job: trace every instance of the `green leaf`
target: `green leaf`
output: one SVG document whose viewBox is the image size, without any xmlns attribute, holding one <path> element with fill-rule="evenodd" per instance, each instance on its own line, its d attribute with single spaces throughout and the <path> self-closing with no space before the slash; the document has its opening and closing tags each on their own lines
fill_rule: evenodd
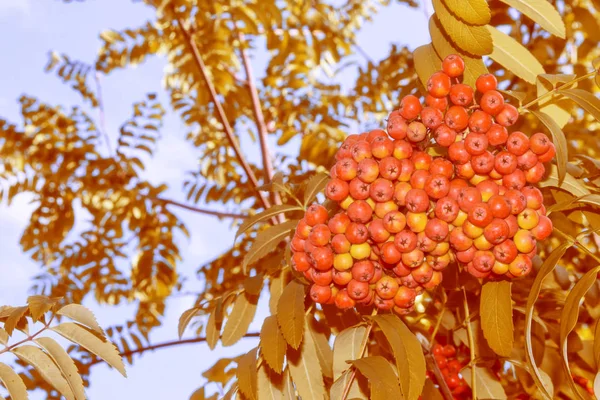
<svg viewBox="0 0 600 400">
<path fill-rule="evenodd" d="M 116 369 L 125 377 L 126 377 L 125 367 L 117 349 L 111 342 L 102 340 L 90 332 L 80 325 L 74 323 L 66 322 L 52 328 L 51 329 L 72 342 L 78 344 L 87 350 L 105 361 L 111 366 Z"/>
<path fill-rule="evenodd" d="M 579 393 L 576 385 L 572 378 L 571 372 L 568 359 L 568 336 L 576 326 L 579 315 L 580 303 L 585 295 L 596 281 L 600 270 L 600 266 L 596 266 L 585 273 L 570 291 L 567 297 L 561 314 L 560 329 L 560 346 L 562 354 L 563 368 L 567 374 L 567 378 L 573 392 L 577 394 L 579 398 L 584 399 Z"/>
<path fill-rule="evenodd" d="M 481 293 L 480 304 L 481 326 L 485 337 L 488 343 L 495 353 L 504 357 L 509 357 L 512 351 L 514 340 L 514 328 L 512 314 L 511 283 L 506 281 L 493 282 L 489 281 L 483 285 Z"/>
<path fill-rule="evenodd" d="M 455 17 L 446 7 L 441 0 L 433 0 L 433 7 L 444 31 L 457 46 L 464 51 L 470 54 L 478 56 L 486 55 L 492 53 L 493 48 L 493 44 L 491 36 L 489 32 L 485 27 L 468 25 Z"/>
<path fill-rule="evenodd" d="M 501 383 L 488 369 L 485 368 L 475 367 L 476 390 L 478 399 L 485 399 L 506 400 L 507 396 Z M 471 368 L 468 367 L 461 370 L 464 379 L 469 386 L 471 386 Z"/>
<path fill-rule="evenodd" d="M 275 315 L 271 315 L 266 318 L 263 323 L 260 334 L 261 354 L 266 362 L 276 373 L 281 374 L 283 370 L 283 364 L 287 347 L 287 344 L 281 332 Z"/>
<path fill-rule="evenodd" d="M 357 326 L 351 327 L 344 330 L 337 335 L 334 343 L 333 352 L 333 378 L 338 379 L 343 373 L 345 371 L 350 368 L 348 361 L 352 361 L 360 358 L 360 353 L 361 344 L 367 328 L 364 324 L 362 324 Z"/>
<path fill-rule="evenodd" d="M 246 219 L 244 221 L 239 227 L 235 237 L 237 239 L 240 235 L 244 233 L 254 225 L 260 222 L 266 221 L 273 217 L 285 212 L 294 211 L 302 211 L 303 209 L 296 205 L 290 205 L 285 204 L 281 205 L 272 205 L 269 209 L 265 210 L 260 213 Z"/>
<path fill-rule="evenodd" d="M 234 303 L 232 311 L 228 318 L 224 328 L 221 339 L 223 346 L 230 346 L 236 343 L 246 334 L 251 323 L 254 318 L 256 311 L 258 299 L 256 296 L 249 296 L 244 293 L 238 295 Z"/>
<path fill-rule="evenodd" d="M 371 389 L 371 394 L 370 398 L 374 400 L 379 400 L 398 399 L 402 397 L 398 382 L 398 378 L 389 362 L 383 356 L 374 356 L 359 359 L 352 362 L 355 367 L 369 380 Z"/>
<path fill-rule="evenodd" d="M 600 99 L 599 99 L 591 93 L 585 90 L 581 89 L 567 89 L 563 90 L 558 90 L 558 93 L 563 95 L 569 98 L 575 102 L 589 113 L 598 121 L 600 121 Z"/>
<path fill-rule="evenodd" d="M 426 367 L 425 360 L 420 343 L 416 337 L 402 321 L 396 315 L 375 315 L 373 319 L 381 329 L 389 343 L 392 349 L 395 358 L 399 376 L 401 389 L 405 399 L 410 400 L 416 400 L 422 391 L 426 376 Z"/>
<path fill-rule="evenodd" d="M 252 246 L 244 258 L 242 266 L 244 273 L 247 273 L 247 266 L 258 260 L 275 249 L 295 228 L 298 221 L 286 221 L 286 222 L 270 227 L 258 234 Z"/>
<path fill-rule="evenodd" d="M 0 362 L 0 381 L 3 383 L 12 399 L 19 400 L 28 399 L 28 395 L 26 387 L 22 379 L 12 368 L 5 364 Z"/>
<path fill-rule="evenodd" d="M 531 374 L 538 388 L 540 388 L 545 398 L 551 398 L 548 392 L 548 388 L 545 387 L 540 371 L 537 366 L 535 361 L 532 342 L 532 325 L 535 303 L 540 293 L 544 278 L 550 274 L 553 270 L 566 251 L 573 243 L 567 240 L 554 250 L 546 259 L 539 270 L 531 287 L 527 301 L 525 313 L 525 336 L 526 360 L 528 365 L 533 373 Z"/>
<path fill-rule="evenodd" d="M 35 339 L 36 343 L 46 350 L 55 363 L 59 368 L 63 375 L 66 379 L 73 393 L 76 400 L 85 400 L 86 398 L 83 381 L 73 360 L 60 344 L 53 339 L 48 337 L 44 337 Z"/>
<path fill-rule="evenodd" d="M 236 374 L 240 391 L 244 394 L 247 399 L 252 400 L 256 400 L 258 391 L 257 386 L 257 367 L 256 363 L 257 357 L 257 348 L 255 348 L 238 358 L 238 366 L 236 370 Z"/>
<path fill-rule="evenodd" d="M 561 183 L 558 177 L 558 171 L 556 165 L 549 165 L 545 167 L 549 170 L 548 176 L 538 184 L 542 187 L 554 187 L 559 188 L 565 190 L 575 196 L 585 196 L 590 194 L 589 190 L 585 187 L 581 181 L 575 178 L 571 175 L 567 173 L 564 179 Z"/>
<path fill-rule="evenodd" d="M 74 399 L 74 395 L 68 383 L 63 376 L 60 370 L 48 355 L 38 347 L 30 345 L 23 345 L 11 350 L 11 352 L 24 362 L 34 367 L 43 379 L 60 393 L 68 400 Z"/>
<path fill-rule="evenodd" d="M 444 3 L 451 12 L 459 18 L 468 24 L 475 25 L 485 25 L 489 23 L 491 18 L 491 13 L 490 8 L 485 0 L 444 0 Z"/>
<path fill-rule="evenodd" d="M 60 315 L 65 316 L 90 328 L 98 333 L 103 336 L 105 335 L 103 330 L 98 323 L 93 313 L 87 308 L 81 305 L 77 304 L 70 304 L 61 308 L 56 314 Z"/>
<path fill-rule="evenodd" d="M 430 18 L 429 25 L 429 29 L 432 40 L 433 47 L 440 58 L 444 58 L 451 54 L 459 54 L 464 59 L 465 65 L 465 70 L 463 76 L 463 83 L 475 87 L 476 80 L 480 75 L 488 73 L 488 70 L 480 57 L 474 57 L 467 54 L 455 47 L 448 39 L 442 31 L 440 27 L 441 23 L 437 17 L 434 15 Z M 441 59 L 438 63 L 434 72 L 438 70 L 441 63 Z"/>
<path fill-rule="evenodd" d="M 538 75 L 545 73 L 544 68 L 531 52 L 521 44 L 511 37 L 492 26 L 488 25 L 487 28 L 493 41 L 493 50 L 489 57 L 491 58 L 519 77 L 528 82 L 534 84 Z"/>
<path fill-rule="evenodd" d="M 548 0 L 500 0 L 524 14 L 540 25 L 545 30 L 563 39 L 565 38 L 565 25 L 561 16 Z"/>
<path fill-rule="evenodd" d="M 436 53 L 431 44 L 430 44 L 417 47 L 413 52 L 414 63 L 417 74 L 423 86 L 426 87 L 429 77 L 434 73 L 439 70 L 442 61 Z"/>
<path fill-rule="evenodd" d="M 296 280 L 292 280 L 285 288 L 280 298 L 278 305 L 277 320 L 287 343 L 295 349 L 298 349 L 302 340 L 305 322 L 304 313 L 305 286 Z"/>
<path fill-rule="evenodd" d="M 299 349 L 289 348 L 287 354 L 288 365 L 291 375 L 299 394 L 302 399 L 323 399 L 326 394 L 322 371 L 319 362 L 316 347 L 311 335 L 306 332 Z"/>
<path fill-rule="evenodd" d="M 564 180 L 567 172 L 568 150 L 566 137 L 557 122 L 547 114 L 543 112 L 534 110 L 530 110 L 549 130 L 556 148 L 558 180 L 560 185 Z"/>
<path fill-rule="evenodd" d="M 311 177 L 308 181 L 304 194 L 304 203 L 305 207 L 307 206 L 315 200 L 318 193 L 322 191 L 325 187 L 330 178 L 328 174 L 320 172 Z"/>
</svg>

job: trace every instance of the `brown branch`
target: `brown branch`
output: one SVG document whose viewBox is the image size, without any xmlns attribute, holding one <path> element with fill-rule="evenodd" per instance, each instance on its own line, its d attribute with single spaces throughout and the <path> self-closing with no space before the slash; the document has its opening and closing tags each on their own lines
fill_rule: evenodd
<svg viewBox="0 0 600 400">
<path fill-rule="evenodd" d="M 192 206 L 172 200 L 168 199 L 160 198 L 154 198 L 153 200 L 166 204 L 174 205 L 193 212 L 209 215 L 215 216 L 221 218 L 232 218 L 245 219 L 249 217 L 243 214 L 223 212 L 215 211 L 196 207 Z"/>
<path fill-rule="evenodd" d="M 229 123 L 224 110 L 213 83 L 211 79 L 199 49 L 194 39 L 185 26 L 181 18 L 177 17 L 178 25 L 182 32 L 192 51 L 192 55 L 208 89 L 213 103 L 217 112 L 217 115 L 223 127 L 224 132 L 228 139 L 240 164 L 244 170 L 249 180 L 255 189 L 260 186 L 258 181 L 248 162 L 243 154 L 234 134 L 232 127 Z M 265 209 L 271 206 L 269 199 L 259 191 L 256 192 Z"/>
<path fill-rule="evenodd" d="M 132 356 L 136 354 L 140 354 L 144 352 L 149 351 L 170 347 L 187 344 L 201 343 L 206 341 L 206 337 L 198 337 L 196 338 L 170 341 L 147 346 L 125 352 L 120 353 L 121 357 L 127 357 Z M 260 336 L 260 332 L 249 332 L 241 338 L 255 338 Z M 86 365 L 91 367 L 104 361 L 98 358 Z"/>
</svg>

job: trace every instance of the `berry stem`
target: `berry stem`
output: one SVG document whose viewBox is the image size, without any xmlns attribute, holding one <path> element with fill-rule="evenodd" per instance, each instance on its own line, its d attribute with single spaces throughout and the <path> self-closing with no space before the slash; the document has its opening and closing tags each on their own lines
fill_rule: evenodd
<svg viewBox="0 0 600 400">
<path fill-rule="evenodd" d="M 467 296 L 465 288 L 462 288 L 464 299 L 463 303 L 465 315 L 465 320 L 467 329 L 467 333 L 469 344 L 471 364 L 471 381 L 472 399 L 475 400 L 477 399 L 476 392 L 476 365 L 474 361 L 476 357 L 475 352 L 475 346 L 473 334 L 471 324 L 468 319 L 470 314 L 469 309 Z"/>
<path fill-rule="evenodd" d="M 582 76 L 576 78 L 559 86 L 558 86 L 538 97 L 534 99 L 528 103 L 518 108 L 518 110 L 520 113 L 526 110 L 531 106 L 536 104 L 548 97 L 556 93 L 557 91 L 562 90 L 577 83 L 581 81 L 589 78 L 596 75 L 597 71 L 594 70 Z"/>
</svg>

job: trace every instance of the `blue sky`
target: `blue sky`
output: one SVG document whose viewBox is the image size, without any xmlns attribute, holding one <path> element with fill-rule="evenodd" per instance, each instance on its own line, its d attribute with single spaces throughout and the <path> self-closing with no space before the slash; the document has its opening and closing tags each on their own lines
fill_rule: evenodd
<svg viewBox="0 0 600 400">
<path fill-rule="evenodd" d="M 67 107 L 81 103 L 79 96 L 55 77 L 44 73 L 48 51 L 53 50 L 85 62 L 93 62 L 100 43 L 98 36 L 101 31 L 110 28 L 135 27 L 152 18 L 152 10 L 141 3 L 123 0 L 90 0 L 66 4 L 58 0 L 0 0 L 0 52 L 3 61 L 0 65 L 0 117 L 20 124 L 18 97 L 22 94 L 37 96 L 40 100 Z M 175 347 L 140 356 L 128 370 L 128 379 L 121 378 L 118 373 L 103 365 L 94 366 L 88 395 L 91 400 L 121 400 L 137 398 L 154 399 L 185 399 L 204 382 L 201 374 L 219 358 L 237 355 L 259 343 L 257 339 L 247 339 L 232 347 L 216 349 L 211 353 L 206 345 L 200 344 Z M 34 207 L 25 196 L 21 196 L 9 207 L 0 204 L 0 304 L 20 305 L 25 302 L 32 277 L 40 268 L 19 250 L 19 238 Z M 155 58 L 136 68 L 116 72 L 101 81 L 109 135 L 114 142 L 120 124 L 130 116 L 131 103 L 143 99 L 146 92 L 158 92 L 164 106 L 168 104 L 161 82 L 165 60 Z M 394 5 L 378 15 L 373 23 L 367 24 L 357 41 L 374 60 L 385 56 L 391 43 L 407 44 L 411 49 L 429 42 L 427 22 L 430 9 L 410 9 L 402 5 Z M 153 183 L 170 182 L 172 199 L 185 200 L 180 190 L 184 171 L 193 170 L 197 162 L 194 150 L 184 139 L 185 130 L 181 122 L 169 111 L 158 152 L 148 164 L 147 176 Z M 234 235 L 229 223 L 177 209 L 192 233 L 191 241 L 181 240 L 184 261 L 179 268 L 185 275 L 192 276 L 198 265 L 222 252 L 232 243 Z M 177 339 L 177 318 L 193 303 L 193 298 L 183 296 L 169 301 L 164 325 L 151 334 L 152 343 Z M 133 307 L 106 308 L 89 303 L 103 326 L 121 323 L 132 316 Z M 253 60 L 259 76 L 265 60 L 260 56 Z M 263 321 L 258 317 L 251 328 L 258 331 Z M 258 159 L 257 151 L 250 150 L 249 157 Z M 265 316 L 264 303 L 258 314 Z"/>
</svg>

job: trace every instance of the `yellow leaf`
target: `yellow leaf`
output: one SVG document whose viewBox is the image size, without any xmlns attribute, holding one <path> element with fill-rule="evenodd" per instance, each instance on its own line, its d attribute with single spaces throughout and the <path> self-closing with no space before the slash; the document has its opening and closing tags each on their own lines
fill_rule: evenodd
<svg viewBox="0 0 600 400">
<path fill-rule="evenodd" d="M 62 375 L 60 370 L 48 355 L 39 348 L 31 345 L 22 345 L 22 346 L 12 349 L 11 352 L 24 362 L 34 367 L 39 373 L 42 378 L 64 396 L 68 400 L 74 399 L 74 395 L 69 384 Z"/>
<path fill-rule="evenodd" d="M 287 266 L 286 268 L 282 269 L 278 276 L 271 277 L 270 282 L 270 292 L 269 305 L 270 313 L 274 315 L 277 313 L 277 308 L 279 299 L 284 289 L 287 285 L 289 281 L 290 275 L 290 270 Z"/>
<path fill-rule="evenodd" d="M 286 287 L 283 292 L 278 303 L 277 320 L 281 329 L 282 334 L 289 345 L 296 349 L 301 345 L 304 328 L 304 311 L 305 287 L 298 280 L 292 280 Z"/>
<path fill-rule="evenodd" d="M 261 293 L 264 281 L 264 276 L 262 273 L 251 277 L 247 277 L 243 282 L 243 286 L 246 293 L 252 296 L 257 296 Z"/>
<path fill-rule="evenodd" d="M 561 38 L 565 39 L 565 26 L 561 16 L 548 0 L 500 0 L 524 14 L 537 23 L 544 29 L 553 34 Z"/>
<path fill-rule="evenodd" d="M 313 176 L 308 180 L 306 188 L 304 194 L 304 203 L 305 207 L 307 206 L 315 200 L 318 193 L 322 191 L 329 180 L 329 175 L 325 173 L 319 172 Z"/>
<path fill-rule="evenodd" d="M 263 363 L 259 368 L 257 380 L 258 380 L 258 398 L 261 400 L 283 400 L 283 376 L 278 374 L 277 374 Z"/>
<path fill-rule="evenodd" d="M 25 315 L 28 310 L 28 306 L 24 306 L 20 307 L 15 307 L 10 310 L 10 313 L 4 324 L 4 328 L 8 335 L 12 335 L 14 330 Z"/>
<path fill-rule="evenodd" d="M 575 178 L 571 175 L 567 173 L 564 180 L 559 183 L 558 175 L 558 171 L 556 166 L 552 164 L 546 166 L 548 174 L 546 178 L 538 184 L 542 187 L 553 187 L 560 188 L 567 191 L 575 196 L 585 196 L 590 194 L 589 190 L 579 180 Z"/>
<path fill-rule="evenodd" d="M 206 336 L 206 341 L 210 349 L 212 350 L 215 348 L 220 336 L 221 324 L 217 325 L 216 320 L 216 307 L 211 313 L 207 321 L 205 334 Z"/>
<path fill-rule="evenodd" d="M 249 296 L 242 292 L 235 300 L 231 314 L 229 315 L 223 331 L 221 339 L 223 346 L 230 346 L 238 342 L 247 332 L 250 324 L 254 318 L 256 311 L 258 298 L 255 296 Z"/>
<path fill-rule="evenodd" d="M 416 337 L 402 321 L 395 315 L 387 314 L 389 315 L 378 315 L 372 318 L 381 329 L 389 343 L 392 349 L 396 362 L 401 389 L 405 399 L 410 400 L 416 400 L 422 391 L 426 376 L 426 367 L 425 360 L 420 343 Z"/>
<path fill-rule="evenodd" d="M 480 75 L 489 73 L 481 58 L 482 57 L 473 57 L 456 48 L 447 38 L 440 28 L 440 20 L 434 15 L 430 18 L 429 25 L 429 29 L 432 40 L 433 47 L 440 58 L 444 58 L 451 54 L 457 54 L 464 58 L 465 64 L 465 70 L 463 76 L 463 83 L 473 87 L 475 87 L 476 80 Z"/>
<path fill-rule="evenodd" d="M 542 100 L 538 103 L 538 108 L 543 112 L 551 116 L 558 124 L 562 128 L 568 123 L 571 118 L 571 113 L 567 110 L 570 106 L 570 101 L 563 96 L 556 94 L 554 94 Z M 556 87 L 556 83 L 566 83 L 576 78 L 576 75 L 555 74 L 556 75 L 544 74 L 538 76 L 537 85 L 537 97 L 540 97 Z"/>
<path fill-rule="evenodd" d="M 360 353 L 361 344 L 367 328 L 363 325 L 358 325 L 358 326 L 347 328 L 337 335 L 334 343 L 333 356 L 333 378 L 337 380 L 341 376 L 343 372 L 350 368 L 350 364 L 346 361 L 352 361 L 360 358 L 359 351 Z"/>
<path fill-rule="evenodd" d="M 204 387 L 202 387 L 193 392 L 189 400 L 204 400 L 206 399 L 205 395 L 205 391 Z"/>
<path fill-rule="evenodd" d="M 525 312 L 525 331 L 524 335 L 525 343 L 525 351 L 526 361 L 533 373 L 532 376 L 538 388 L 541 388 L 544 393 L 550 397 L 547 393 L 548 389 L 544 385 L 541 373 L 536 364 L 532 344 L 532 324 L 535 304 L 540 292 L 544 278 L 553 271 L 557 263 L 562 257 L 566 251 L 573 243 L 569 241 L 565 241 L 548 256 L 540 268 L 530 289 Z"/>
<path fill-rule="evenodd" d="M 295 228 L 297 224 L 297 221 L 286 221 L 286 222 L 273 226 L 261 232 L 256 238 L 252 246 L 244 258 L 242 266 L 243 270 L 246 274 L 248 265 L 258 260 L 276 248 Z"/>
<path fill-rule="evenodd" d="M 490 8 L 485 0 L 443 0 L 445 5 L 452 13 L 465 22 L 472 25 L 485 25 L 489 23 L 491 18 L 491 13 Z"/>
<path fill-rule="evenodd" d="M 487 28 L 491 35 L 493 42 L 493 50 L 489 57 L 491 58 L 519 77 L 528 82 L 534 84 L 538 75 L 545 73 L 544 68 L 531 52 L 513 38 L 493 27 L 488 25 Z"/>
<path fill-rule="evenodd" d="M 2 328 L 0 328 L 0 344 L 6 345 L 8 343 L 9 337 L 7 332 Z"/>
<path fill-rule="evenodd" d="M 588 112 L 598 121 L 600 121 L 600 100 L 593 94 L 585 90 L 581 89 L 567 89 L 563 90 L 558 90 L 558 93 L 563 95 L 571 99 Z"/>
<path fill-rule="evenodd" d="M 488 282 L 483 285 L 481 293 L 480 304 L 481 325 L 485 338 L 492 349 L 500 356 L 509 357 L 512 351 L 514 339 L 514 328 L 512 315 L 511 282 L 503 281 L 498 282 Z"/>
<path fill-rule="evenodd" d="M 488 369 L 476 367 L 475 370 L 477 398 L 482 399 L 506 400 L 507 396 L 501 383 Z M 461 370 L 463 377 L 469 386 L 471 386 L 471 368 L 468 367 Z"/>
<path fill-rule="evenodd" d="M 421 46 L 415 49 L 413 53 L 415 69 L 423 86 L 426 87 L 429 77 L 434 73 L 440 69 L 442 61 L 436 53 L 431 44 Z"/>
<path fill-rule="evenodd" d="M 24 383 L 18 374 L 14 370 L 4 363 L 0 363 L 0 379 L 8 391 L 9 394 L 13 400 L 24 400 L 28 399 L 28 395 L 26 387 Z"/>
<path fill-rule="evenodd" d="M 530 110 L 548 129 L 552 136 L 553 142 L 556 148 L 557 166 L 558 180 L 559 184 L 563 182 L 567 172 L 568 150 L 566 137 L 557 122 L 549 115 L 543 112 L 534 110 Z"/>
<path fill-rule="evenodd" d="M 111 342 L 102 340 L 81 326 L 75 323 L 63 323 L 52 328 L 51 329 L 67 339 L 75 343 L 80 345 L 87 350 L 104 360 L 111 366 L 116 369 L 125 377 L 126 377 L 125 367 L 117 349 Z"/>
<path fill-rule="evenodd" d="M 352 376 L 350 368 L 348 369 L 336 380 L 335 380 L 330 389 L 330 399 L 341 399 L 350 378 Z M 349 393 L 347 398 L 355 400 L 355 399 L 366 400 L 370 397 L 364 392 L 368 391 L 368 387 L 363 388 L 361 384 L 360 386 L 358 377 L 355 378 L 351 384 Z"/>
<path fill-rule="evenodd" d="M 282 205 L 274 205 L 260 213 L 246 219 L 244 221 L 239 227 L 235 237 L 237 237 L 244 233 L 254 225 L 260 222 L 266 221 L 273 217 L 285 212 L 294 211 L 300 211 L 303 209 L 299 206 L 291 205 L 284 204 Z"/>
<path fill-rule="evenodd" d="M 73 393 L 76 400 L 80 399 L 85 400 L 86 398 L 83 381 L 73 360 L 60 344 L 53 339 L 48 337 L 44 337 L 35 339 L 36 343 L 46 350 L 46 351 L 54 361 L 66 379 Z"/>
<path fill-rule="evenodd" d="M 105 335 L 103 330 L 98 323 L 93 313 L 87 308 L 81 305 L 77 304 L 70 304 L 61 308 L 56 314 L 65 316 L 90 328 L 98 333 L 103 336 Z"/>
<path fill-rule="evenodd" d="M 440 392 L 440 390 L 433 384 L 432 380 L 428 379 L 427 379 L 425 383 L 423 391 L 422 396 L 423 399 L 434 400 L 444 400 L 444 398 Z"/>
<path fill-rule="evenodd" d="M 353 361 L 353 365 L 369 380 L 371 389 L 371 394 L 370 398 L 374 400 L 380 400 L 397 399 L 401 398 L 400 388 L 398 382 L 398 378 L 389 362 L 383 356 L 372 356 Z"/>
<path fill-rule="evenodd" d="M 283 364 L 287 347 L 287 344 L 279 328 L 276 316 L 273 315 L 268 317 L 264 320 L 260 335 L 261 353 L 266 362 L 276 373 L 280 374 L 283 369 Z"/>
<path fill-rule="evenodd" d="M 236 370 L 236 374 L 237 376 L 239 389 L 249 400 L 257 400 L 257 367 L 256 362 L 257 352 L 257 348 L 255 348 L 238 358 L 238 366 Z"/>
<path fill-rule="evenodd" d="M 492 39 L 489 32 L 485 27 L 468 25 L 455 17 L 446 7 L 441 0 L 433 0 L 433 7 L 444 31 L 459 48 L 468 53 L 473 55 L 480 56 L 490 54 L 493 49 Z"/>
<path fill-rule="evenodd" d="M 31 316 L 34 321 L 38 321 L 41 317 L 55 305 L 58 299 L 52 299 L 46 296 L 38 295 L 29 296 L 27 300 Z"/>
<path fill-rule="evenodd" d="M 283 374 L 283 399 L 286 400 L 295 400 L 297 399 L 296 392 L 295 388 L 294 388 L 290 373 L 290 370 L 287 366 Z"/>
<path fill-rule="evenodd" d="M 183 312 L 179 319 L 178 326 L 178 334 L 179 338 L 181 338 L 185 330 L 193 318 L 197 315 L 202 311 L 202 307 L 194 307 L 192 308 L 187 310 Z"/>
<path fill-rule="evenodd" d="M 299 349 L 288 348 L 287 358 L 291 376 L 295 384 L 301 398 L 306 399 L 323 399 L 326 394 L 323 379 L 323 375 L 320 367 L 316 348 L 311 336 L 307 331 L 301 344 Z"/>
<path fill-rule="evenodd" d="M 333 355 L 331 347 L 329 346 L 329 342 L 325 334 L 325 330 L 328 329 L 324 324 L 317 321 L 311 316 L 307 316 L 305 322 L 309 332 L 315 344 L 320 365 L 324 376 L 331 379 L 333 376 L 332 368 L 333 360 Z"/>
<path fill-rule="evenodd" d="M 594 359 L 598 368 L 600 368 L 600 318 L 596 323 L 594 336 L 594 340 L 593 349 Z"/>
</svg>

